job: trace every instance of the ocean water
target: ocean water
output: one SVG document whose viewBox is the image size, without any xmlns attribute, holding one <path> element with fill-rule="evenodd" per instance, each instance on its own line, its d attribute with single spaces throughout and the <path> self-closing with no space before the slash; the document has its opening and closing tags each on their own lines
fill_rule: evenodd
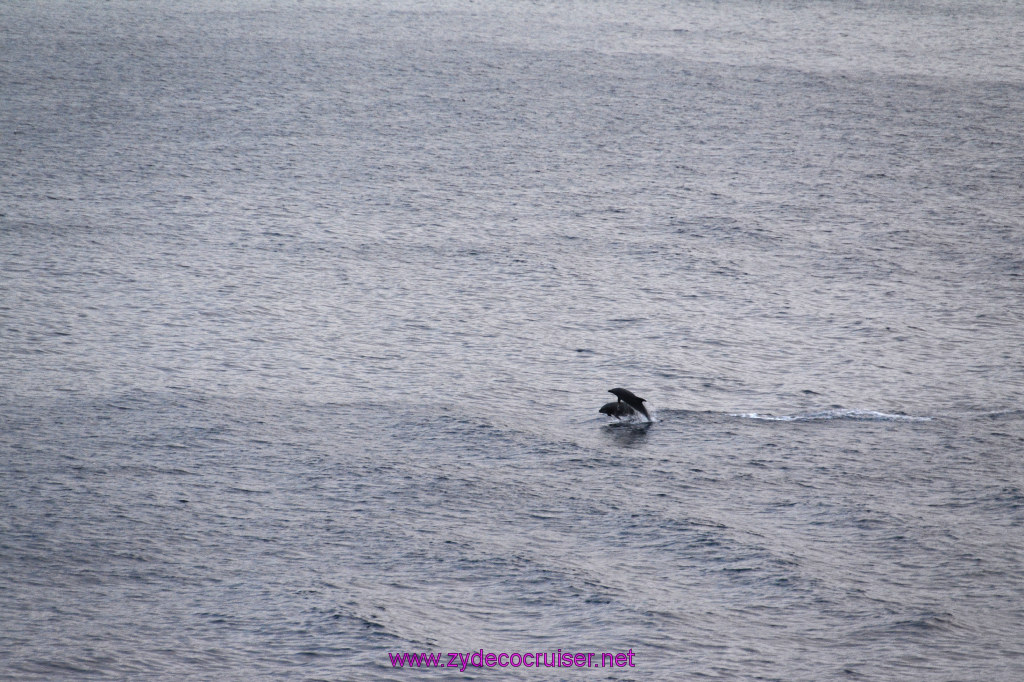
<svg viewBox="0 0 1024 682">
<path fill-rule="evenodd" d="M 216 2 L 27 0 L 0 6 L 0 678 L 9 679 L 416 679 L 1021 680 L 1024 675 L 1024 6 L 999 0 L 863 2 L 549 1 Z M 478 652 L 633 652 L 633 667 L 395 669 L 389 653 Z M 620 385 L 648 399 L 654 423 L 617 423 L 596 411 Z"/>
</svg>

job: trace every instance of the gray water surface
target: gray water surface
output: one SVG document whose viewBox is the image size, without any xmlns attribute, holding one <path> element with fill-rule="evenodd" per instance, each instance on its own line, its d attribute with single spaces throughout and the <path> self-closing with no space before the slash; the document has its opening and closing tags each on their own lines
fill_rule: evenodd
<svg viewBox="0 0 1024 682">
<path fill-rule="evenodd" d="M 652 2 L 57 2 L 34 0 L 0 7 L 0 677 L 15 679 L 410 679 L 423 678 L 1019 680 L 1024 674 L 1024 115 L 1024 8 L 1000 1 L 868 3 Z M 394 670 L 387 653 L 390 652 L 635 652 L 635 668 Z M 596 411 L 622 385 L 649 400 L 655 424 L 614 424 Z"/>
</svg>

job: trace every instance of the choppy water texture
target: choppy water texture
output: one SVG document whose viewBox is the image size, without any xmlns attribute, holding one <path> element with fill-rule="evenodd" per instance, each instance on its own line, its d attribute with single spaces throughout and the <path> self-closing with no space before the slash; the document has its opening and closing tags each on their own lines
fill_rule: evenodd
<svg viewBox="0 0 1024 682">
<path fill-rule="evenodd" d="M 162 2 L 26 0 L 0 8 L 0 677 L 418 679 L 390 666 L 387 651 L 635 651 L 635 668 L 544 673 L 582 679 L 1024 679 L 1024 131 L 1024 6 L 1014 2 L 740 2 Z M 620 385 L 648 399 L 657 423 L 614 425 L 596 411 Z M 490 679 L 499 671 L 468 669 L 464 679 Z"/>
</svg>

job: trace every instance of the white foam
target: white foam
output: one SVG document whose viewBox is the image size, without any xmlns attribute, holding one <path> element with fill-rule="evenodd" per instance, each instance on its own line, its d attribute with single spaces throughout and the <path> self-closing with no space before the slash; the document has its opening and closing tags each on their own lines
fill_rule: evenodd
<svg viewBox="0 0 1024 682">
<path fill-rule="evenodd" d="M 757 413 L 746 413 L 730 415 L 736 417 L 768 421 L 815 421 L 838 420 L 880 421 L 906 421 L 911 422 L 930 421 L 932 417 L 925 417 L 887 413 L 871 410 L 847 409 L 832 409 L 820 411 L 793 415 L 777 415 Z"/>
</svg>

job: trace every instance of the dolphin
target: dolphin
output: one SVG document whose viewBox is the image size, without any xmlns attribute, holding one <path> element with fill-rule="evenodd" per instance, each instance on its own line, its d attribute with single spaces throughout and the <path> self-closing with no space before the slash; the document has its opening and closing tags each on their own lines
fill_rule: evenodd
<svg viewBox="0 0 1024 682">
<path fill-rule="evenodd" d="M 647 410 L 643 404 L 646 400 L 637 396 L 627 389 L 621 388 L 613 388 L 608 391 L 617 397 L 619 402 L 624 404 L 636 411 L 644 415 L 648 422 L 652 420 Z M 600 410 L 604 413 L 604 407 Z"/>
<path fill-rule="evenodd" d="M 636 411 L 626 403 L 620 401 L 608 402 L 600 408 L 599 412 L 618 419 L 627 418 L 637 413 Z"/>
</svg>

